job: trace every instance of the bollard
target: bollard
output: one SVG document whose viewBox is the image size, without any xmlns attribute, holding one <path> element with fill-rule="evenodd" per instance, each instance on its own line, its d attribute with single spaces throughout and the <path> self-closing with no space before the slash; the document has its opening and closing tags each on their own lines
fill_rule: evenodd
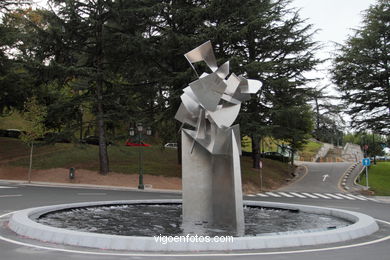
<svg viewBox="0 0 390 260">
<path fill-rule="evenodd" d="M 75 177 L 75 168 L 71 167 L 69 170 L 69 179 L 74 179 Z"/>
</svg>

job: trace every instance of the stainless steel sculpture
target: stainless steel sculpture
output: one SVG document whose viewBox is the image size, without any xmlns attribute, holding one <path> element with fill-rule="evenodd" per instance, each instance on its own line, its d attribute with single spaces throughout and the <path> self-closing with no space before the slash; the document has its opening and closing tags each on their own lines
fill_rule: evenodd
<svg viewBox="0 0 390 260">
<path fill-rule="evenodd" d="M 242 197 L 240 162 L 241 148 L 241 141 L 239 125 L 232 125 L 238 115 L 242 102 L 250 99 L 250 95 L 258 92 L 262 85 L 260 81 L 246 79 L 233 73 L 229 76 L 229 61 L 218 67 L 210 40 L 184 55 L 199 78 L 190 83 L 181 96 L 182 103 L 177 112 L 175 118 L 183 123 L 182 134 L 182 160 L 183 206 L 183 228 L 188 232 L 199 229 L 198 223 L 207 223 L 207 225 L 229 227 L 238 234 L 242 234 L 244 229 L 244 221 Z M 213 73 L 204 73 L 199 76 L 193 64 L 204 61 Z M 187 125 L 193 128 L 183 128 Z"/>
</svg>

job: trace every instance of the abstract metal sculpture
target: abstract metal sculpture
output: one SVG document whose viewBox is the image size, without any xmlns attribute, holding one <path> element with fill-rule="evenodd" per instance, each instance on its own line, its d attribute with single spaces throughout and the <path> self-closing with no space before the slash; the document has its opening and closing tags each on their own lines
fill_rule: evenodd
<svg viewBox="0 0 390 260">
<path fill-rule="evenodd" d="M 238 115 L 242 102 L 250 99 L 250 94 L 256 93 L 261 87 L 261 82 L 256 80 L 248 80 L 241 76 L 236 76 L 233 72 L 229 77 L 229 61 L 218 68 L 210 40 L 185 54 L 187 59 L 197 75 L 198 75 L 193 63 L 204 61 L 213 73 L 204 73 L 182 91 L 185 91 L 181 96 L 182 103 L 174 117 L 184 125 L 189 125 L 191 129 L 182 128 L 182 160 L 183 206 L 183 227 L 187 233 L 199 231 L 199 222 L 210 226 L 224 226 L 239 234 L 243 234 L 244 224 L 240 166 L 241 144 L 239 125 L 232 125 Z"/>
</svg>

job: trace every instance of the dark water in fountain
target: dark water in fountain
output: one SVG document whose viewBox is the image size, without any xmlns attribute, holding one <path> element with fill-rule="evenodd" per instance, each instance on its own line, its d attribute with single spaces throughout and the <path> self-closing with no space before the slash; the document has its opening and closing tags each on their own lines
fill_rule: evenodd
<svg viewBox="0 0 390 260">
<path fill-rule="evenodd" d="M 181 227 L 181 204 L 133 204 L 131 205 L 105 206 L 78 208 L 49 213 L 41 216 L 37 219 L 38 223 L 56 227 L 79 231 L 131 236 L 185 235 Z M 350 222 L 336 217 L 285 210 L 255 207 L 244 207 L 245 221 L 245 236 L 249 236 L 262 235 L 267 233 L 286 232 L 294 232 L 305 230 L 315 231 L 343 227 L 351 224 Z M 226 230 L 210 228 L 203 235 L 215 236 L 216 235 L 231 235 Z"/>
</svg>

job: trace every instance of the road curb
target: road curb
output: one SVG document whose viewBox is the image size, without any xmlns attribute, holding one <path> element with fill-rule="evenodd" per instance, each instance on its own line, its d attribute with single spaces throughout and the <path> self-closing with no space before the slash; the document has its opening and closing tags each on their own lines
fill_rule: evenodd
<svg viewBox="0 0 390 260">
<path fill-rule="evenodd" d="M 135 187 L 130 187 L 114 186 L 106 185 L 84 184 L 61 183 L 47 182 L 33 182 L 29 183 L 26 181 L 12 180 L 8 180 L 0 179 L 0 183 L 7 184 L 7 183 L 12 184 L 16 184 L 26 186 L 45 187 L 68 188 L 72 188 L 95 189 L 115 190 L 132 191 L 144 192 L 167 193 L 175 193 L 180 194 L 183 192 L 180 190 L 158 189 L 150 188 L 146 188 L 148 189 L 141 190 Z"/>
</svg>

